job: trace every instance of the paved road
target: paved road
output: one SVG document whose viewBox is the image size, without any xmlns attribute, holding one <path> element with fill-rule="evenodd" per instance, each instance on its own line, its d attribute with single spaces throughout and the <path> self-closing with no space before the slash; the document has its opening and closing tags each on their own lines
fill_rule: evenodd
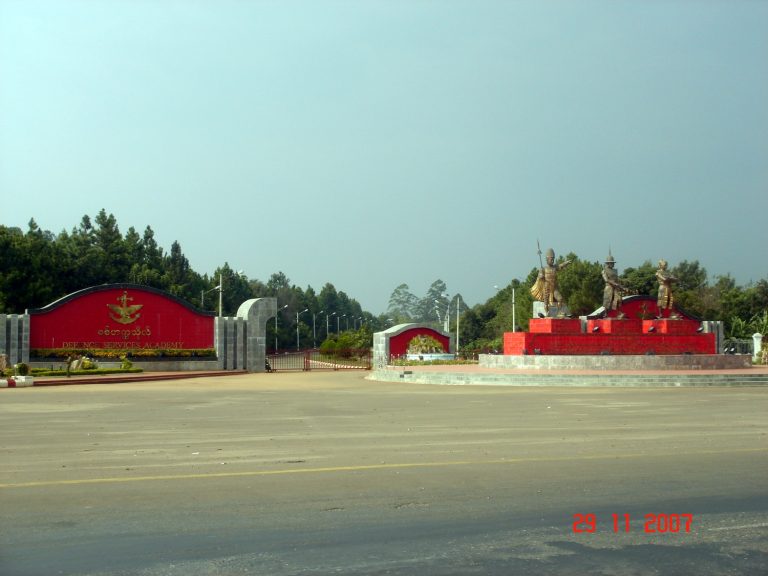
<svg viewBox="0 0 768 576">
<path fill-rule="evenodd" d="M 640 575 L 645 574 L 768 574 L 768 391 L 761 389 L 545 389 L 427 386 L 368 382 L 362 373 L 315 373 L 283 373 L 165 382 L 6 390 L 0 391 L 0 575 L 287 575 L 310 574 L 377 575 L 566 574 Z"/>
</svg>

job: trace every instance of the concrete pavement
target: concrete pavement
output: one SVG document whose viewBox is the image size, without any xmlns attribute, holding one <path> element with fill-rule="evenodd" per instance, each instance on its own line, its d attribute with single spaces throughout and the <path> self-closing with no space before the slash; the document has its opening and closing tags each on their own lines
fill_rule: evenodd
<svg viewBox="0 0 768 576">
<path fill-rule="evenodd" d="M 122 574 L 441 574 L 754 574 L 768 571 L 768 421 L 768 394 L 764 388 L 664 389 L 449 387 L 367 381 L 364 373 L 314 372 L 247 375 L 125 384 L 20 389 L 0 394 L 0 573 L 18 576 L 37 574 L 117 575 Z M 693 515 L 691 530 L 646 532 L 649 515 Z M 613 514 L 630 514 L 630 531 L 614 531 Z"/>
</svg>

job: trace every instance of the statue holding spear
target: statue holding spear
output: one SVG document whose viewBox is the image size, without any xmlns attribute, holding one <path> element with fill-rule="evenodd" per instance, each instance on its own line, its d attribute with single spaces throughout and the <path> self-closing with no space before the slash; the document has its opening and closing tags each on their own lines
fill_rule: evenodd
<svg viewBox="0 0 768 576">
<path fill-rule="evenodd" d="M 555 265 L 555 254 L 552 248 L 548 249 L 546 253 L 546 267 L 541 259 L 542 253 L 537 239 L 537 245 L 540 262 L 540 267 L 537 279 L 531 289 L 531 293 L 535 300 L 544 302 L 547 312 L 547 316 L 554 315 L 564 316 L 566 313 L 566 305 L 558 289 L 557 282 L 557 276 L 558 272 L 571 264 L 571 260 L 567 260 Z"/>
</svg>

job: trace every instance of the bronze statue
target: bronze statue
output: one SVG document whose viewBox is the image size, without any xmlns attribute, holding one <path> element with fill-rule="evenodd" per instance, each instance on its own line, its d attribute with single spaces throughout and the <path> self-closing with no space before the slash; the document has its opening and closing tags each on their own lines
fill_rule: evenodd
<svg viewBox="0 0 768 576">
<path fill-rule="evenodd" d="M 672 288 L 672 284 L 678 280 L 667 270 L 668 264 L 666 260 L 660 259 L 658 265 L 659 267 L 656 272 L 656 277 L 659 283 L 657 302 L 658 310 L 658 318 L 663 318 L 665 310 L 673 311 L 674 297 Z M 677 314 L 673 313 L 667 315 L 672 318 L 677 318 Z"/>
<path fill-rule="evenodd" d="M 629 290 L 619 282 L 619 276 L 614 267 L 615 261 L 609 249 L 609 253 L 602 272 L 602 276 L 605 283 L 603 298 L 604 316 L 607 316 L 612 309 L 618 311 L 617 318 L 623 318 L 626 316 L 621 311 L 622 295 Z"/>
<path fill-rule="evenodd" d="M 545 303 L 548 314 L 554 306 L 559 315 L 564 315 L 564 310 L 566 305 L 558 289 L 557 280 L 557 275 L 559 271 L 570 265 L 571 261 L 567 260 L 559 264 L 555 264 L 555 254 L 551 248 L 546 251 L 546 267 L 540 262 L 541 266 L 537 279 L 531 290 L 534 299 Z M 539 248 L 539 256 L 541 259 L 541 252 Z"/>
</svg>

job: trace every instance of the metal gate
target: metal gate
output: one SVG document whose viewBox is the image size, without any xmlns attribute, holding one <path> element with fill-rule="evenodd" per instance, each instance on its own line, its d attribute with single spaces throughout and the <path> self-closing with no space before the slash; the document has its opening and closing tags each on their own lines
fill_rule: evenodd
<svg viewBox="0 0 768 576">
<path fill-rule="evenodd" d="M 360 350 L 351 349 L 347 350 L 336 350 L 333 355 L 323 354 L 317 348 L 298 352 L 287 352 L 267 355 L 267 371 L 274 371 L 350 370 L 370 370 L 372 366 L 372 353 L 370 349 Z"/>
<path fill-rule="evenodd" d="M 730 338 L 723 341 L 723 354 L 753 354 L 754 343 L 752 339 L 738 339 Z"/>
</svg>

